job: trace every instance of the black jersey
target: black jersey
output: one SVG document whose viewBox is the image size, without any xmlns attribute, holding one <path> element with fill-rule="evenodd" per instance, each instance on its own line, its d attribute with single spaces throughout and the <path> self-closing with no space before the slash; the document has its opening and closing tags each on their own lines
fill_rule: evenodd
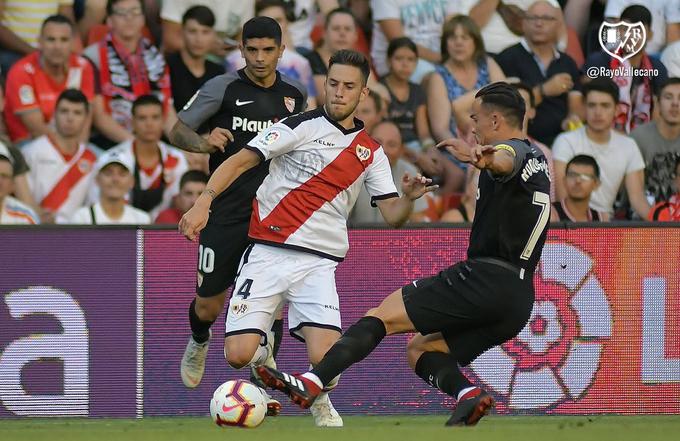
<svg viewBox="0 0 680 441">
<path fill-rule="evenodd" d="M 254 84 L 242 70 L 218 76 L 205 83 L 177 116 L 183 123 L 195 130 L 204 125 L 209 130 L 219 127 L 229 129 L 234 137 L 234 141 L 227 144 L 224 152 L 219 151 L 210 155 L 210 173 L 214 172 L 222 162 L 239 151 L 256 135 L 281 119 L 304 110 L 307 99 L 306 90 L 302 84 L 278 72 L 275 82 L 271 87 L 265 88 Z M 212 202 L 210 222 L 216 224 L 231 224 L 249 221 L 252 210 L 252 201 L 258 188 L 268 173 L 269 162 L 264 162 L 245 172 L 226 190 Z"/>
<path fill-rule="evenodd" d="M 558 215 L 559 221 L 570 222 L 576 222 L 576 221 L 568 210 L 568 209 L 564 200 L 556 202 L 555 201 L 552 205 L 555 209 Z M 591 222 L 601 221 L 602 217 L 599 212 L 589 207 L 588 221 Z"/>
<path fill-rule="evenodd" d="M 484 171 L 480 174 L 475 215 L 472 226 L 468 251 L 468 258 L 490 257 L 504 260 L 532 274 L 540 258 L 547 232 L 547 227 L 551 212 L 550 191 L 550 178 L 547 160 L 540 150 L 527 140 L 512 139 L 495 145 L 499 148 L 505 149 L 514 156 L 514 166 L 511 174 L 495 178 L 489 171 Z"/>
</svg>

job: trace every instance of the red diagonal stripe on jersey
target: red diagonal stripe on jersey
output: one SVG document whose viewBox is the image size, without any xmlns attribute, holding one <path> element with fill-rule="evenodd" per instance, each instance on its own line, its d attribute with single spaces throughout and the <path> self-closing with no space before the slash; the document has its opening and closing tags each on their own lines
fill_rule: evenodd
<svg viewBox="0 0 680 441">
<path fill-rule="evenodd" d="M 61 206 L 68 198 L 71 190 L 80 180 L 84 176 L 92 169 L 92 166 L 96 160 L 96 156 L 89 149 L 85 149 L 82 155 L 74 162 L 70 168 L 64 175 L 59 182 L 57 182 L 50 192 L 40 203 L 41 207 L 45 208 L 53 212 L 58 211 Z M 80 161 L 86 161 L 90 162 L 88 169 L 84 173 L 79 166 Z"/>
<path fill-rule="evenodd" d="M 254 207 L 248 235 L 253 238 L 282 243 L 297 230 L 324 204 L 331 201 L 341 192 L 345 190 L 356 181 L 373 160 L 375 151 L 379 146 L 362 130 L 353 140 L 351 144 L 320 172 L 298 187 L 290 191 L 276 206 L 268 216 L 261 220 L 259 218 L 257 200 L 254 200 Z M 359 144 L 372 150 L 370 157 L 365 161 L 360 161 L 357 155 L 356 149 Z"/>
</svg>

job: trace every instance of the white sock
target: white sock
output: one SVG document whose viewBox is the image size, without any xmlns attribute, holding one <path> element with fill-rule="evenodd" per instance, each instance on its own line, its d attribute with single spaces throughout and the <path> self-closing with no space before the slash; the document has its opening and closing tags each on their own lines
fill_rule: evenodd
<svg viewBox="0 0 680 441">
<path fill-rule="evenodd" d="M 249 363 L 250 366 L 259 366 L 264 364 L 268 357 L 269 353 L 268 346 L 261 346 L 259 345 L 253 356 L 253 357 Z"/>
<path fill-rule="evenodd" d="M 462 396 L 463 396 L 468 392 L 476 388 L 475 386 L 470 386 L 472 387 L 465 388 L 460 391 L 457 397 L 457 400 L 460 400 Z"/>
<path fill-rule="evenodd" d="M 312 381 L 320 388 L 323 389 L 323 384 L 319 378 L 319 377 L 314 374 L 310 372 L 305 373 L 301 376 Z"/>
</svg>

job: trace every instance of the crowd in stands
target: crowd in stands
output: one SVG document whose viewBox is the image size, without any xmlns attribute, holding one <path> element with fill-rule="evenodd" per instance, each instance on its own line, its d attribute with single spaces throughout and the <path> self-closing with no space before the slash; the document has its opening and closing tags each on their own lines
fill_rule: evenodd
<svg viewBox="0 0 680 441">
<path fill-rule="evenodd" d="M 0 224 L 112 224 L 177 223 L 205 187 L 209 174 L 207 155 L 185 152 L 168 143 L 167 136 L 177 120 L 177 114 L 208 79 L 245 67 L 239 48 L 241 25 L 254 16 L 270 16 L 281 25 L 285 50 L 277 68 L 308 88 L 307 110 L 324 104 L 324 81 L 330 57 L 340 49 L 358 49 L 371 59 L 370 93 L 358 108 L 357 117 L 364 120 L 366 131 L 383 145 L 398 188 L 403 174 L 425 173 L 440 189 L 416 202 L 412 222 L 470 222 L 474 217 L 478 171 L 434 146 L 452 136 L 475 142 L 469 111 L 477 90 L 494 81 L 513 83 L 526 102 L 525 135 L 548 159 L 552 181 L 552 220 L 566 222 L 624 220 L 680 221 L 680 0 L 274 0 L 0 0 Z M 602 22 L 642 23 L 646 37 L 643 49 L 622 61 L 604 50 Z M 381 222 L 377 211 L 362 193 L 349 220 L 354 223 Z M 630 75 L 630 68 L 640 69 L 637 75 Z"/>
</svg>

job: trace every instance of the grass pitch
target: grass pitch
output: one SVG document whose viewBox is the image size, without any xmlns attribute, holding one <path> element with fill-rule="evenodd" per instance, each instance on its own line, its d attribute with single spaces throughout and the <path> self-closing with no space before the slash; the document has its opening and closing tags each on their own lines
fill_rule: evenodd
<svg viewBox="0 0 680 441">
<path fill-rule="evenodd" d="M 405 440 L 428 441 L 433 440 L 516 441 L 555 441 L 566 440 L 589 441 L 643 441 L 680 439 L 680 416 L 649 416 L 537 417 L 511 417 L 493 416 L 485 418 L 478 426 L 470 428 L 449 428 L 443 426 L 447 416 L 400 416 L 388 417 L 368 416 L 344 417 L 345 427 L 340 429 L 318 429 L 314 427 L 311 417 L 285 417 L 269 418 L 257 429 L 219 428 L 212 423 L 209 417 L 193 418 L 184 417 L 164 418 L 147 418 L 140 420 L 116 419 L 46 419 L 0 420 L 0 439 L 4 441 L 144 441 L 152 440 L 169 441 L 205 441 L 220 440 L 239 441 L 243 440 L 290 441 L 312 440 L 317 441 L 400 441 Z"/>
</svg>

